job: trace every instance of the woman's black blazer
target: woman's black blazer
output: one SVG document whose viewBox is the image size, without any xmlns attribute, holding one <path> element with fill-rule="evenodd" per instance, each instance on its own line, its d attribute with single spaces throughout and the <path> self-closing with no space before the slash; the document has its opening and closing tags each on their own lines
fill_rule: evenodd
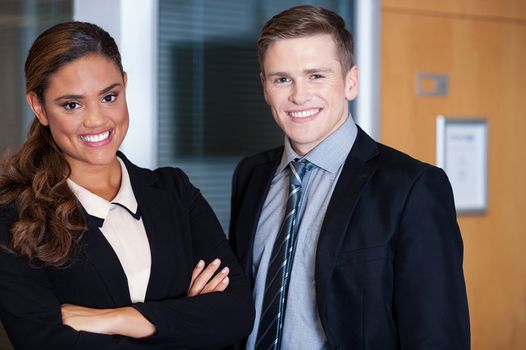
<svg viewBox="0 0 526 350">
<path fill-rule="evenodd" d="M 16 256 L 4 250 L 0 251 L 0 317 L 11 341 L 17 349 L 141 349 L 218 348 L 234 342 L 251 332 L 254 314 L 252 298 L 249 284 L 231 251 L 216 217 L 207 203 L 181 170 L 172 168 L 161 168 L 153 171 L 137 167 L 119 153 L 126 165 L 148 237 L 151 251 L 151 274 L 144 303 L 131 303 L 125 274 L 115 253 L 97 226 L 99 220 L 86 214 L 87 228 L 79 243 L 79 252 L 70 265 L 64 268 L 37 267 L 38 262 L 30 264 L 27 258 Z M 126 337 L 75 331 L 61 322 L 61 304 L 73 304 L 96 308 L 110 308 L 132 305 L 156 326 L 156 335 L 138 340 Z M 230 268 L 230 284 L 226 291 L 186 298 L 193 267 L 201 258 L 208 262 L 217 257 L 221 259 L 222 265 Z M 9 229 L 16 216 L 14 209 L 5 207 L 0 211 L 0 242 L 9 245 Z"/>
</svg>

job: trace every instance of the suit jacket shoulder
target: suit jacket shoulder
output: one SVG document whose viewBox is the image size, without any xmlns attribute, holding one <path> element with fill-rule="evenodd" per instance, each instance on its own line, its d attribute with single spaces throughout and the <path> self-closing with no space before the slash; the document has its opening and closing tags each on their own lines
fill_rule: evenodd
<svg viewBox="0 0 526 350">
<path fill-rule="evenodd" d="M 347 161 L 351 158 L 360 158 L 364 161 L 374 160 L 377 157 L 374 164 L 385 171 L 394 172 L 395 174 L 404 173 L 408 175 L 412 174 L 414 175 L 434 166 L 414 158 L 403 152 L 381 143 L 375 141 L 360 128 L 359 129 L 357 139 Z"/>
<path fill-rule="evenodd" d="M 234 175 L 244 177 L 248 176 L 252 171 L 262 165 L 270 164 L 276 164 L 280 161 L 283 151 L 284 147 L 280 146 L 275 148 L 258 153 L 244 158 L 239 162 L 235 170 Z"/>
<path fill-rule="evenodd" d="M 176 191 L 176 193 L 181 194 L 191 186 L 188 176 L 179 168 L 169 167 L 162 167 L 152 170 L 140 167 L 130 162 L 123 154 L 119 152 L 118 155 L 123 160 L 130 175 L 130 180 L 135 187 L 142 187 L 152 185 L 157 188 Z"/>
</svg>

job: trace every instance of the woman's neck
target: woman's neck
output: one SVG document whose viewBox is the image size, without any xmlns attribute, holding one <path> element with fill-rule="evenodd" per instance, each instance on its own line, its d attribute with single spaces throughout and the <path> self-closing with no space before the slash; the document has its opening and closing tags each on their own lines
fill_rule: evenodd
<svg viewBox="0 0 526 350">
<path fill-rule="evenodd" d="M 69 178 L 77 184 L 83 187 L 93 193 L 109 201 L 113 200 L 119 191 L 121 183 L 122 172 L 120 163 L 116 157 L 110 164 L 102 165 L 88 165 L 70 164 L 71 169 L 71 173 Z"/>
</svg>

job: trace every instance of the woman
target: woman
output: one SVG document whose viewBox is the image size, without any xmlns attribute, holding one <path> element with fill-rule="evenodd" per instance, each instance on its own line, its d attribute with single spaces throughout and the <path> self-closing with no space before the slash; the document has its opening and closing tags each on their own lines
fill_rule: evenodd
<svg viewBox="0 0 526 350">
<path fill-rule="evenodd" d="M 128 114 L 125 96 L 127 77 L 123 70 L 117 46 L 108 33 L 93 24 L 77 22 L 57 24 L 40 35 L 31 48 L 25 64 L 27 101 L 35 115 L 28 139 L 14 156 L 6 157 L 0 184 L 0 316 L 10 339 L 17 349 L 96 349 L 217 348 L 234 342 L 250 333 L 253 320 L 253 308 L 249 284 L 230 250 L 216 217 L 199 192 L 180 169 L 163 168 L 152 171 L 136 167 L 118 150 L 128 130 Z"/>
</svg>

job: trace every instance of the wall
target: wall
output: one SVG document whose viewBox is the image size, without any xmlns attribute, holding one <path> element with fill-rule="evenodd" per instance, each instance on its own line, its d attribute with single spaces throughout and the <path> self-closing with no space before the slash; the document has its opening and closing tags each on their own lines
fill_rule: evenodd
<svg viewBox="0 0 526 350">
<path fill-rule="evenodd" d="M 463 236 L 465 248 L 464 266 L 470 309 L 473 349 L 526 349 L 526 254 L 522 253 L 526 245 L 526 231 L 521 219 L 526 211 L 526 164 L 526 151 L 522 140 L 526 127 L 526 106 L 523 102 L 526 94 L 526 2 L 519 0 L 433 0 L 424 1 L 408 0 L 384 0 L 382 6 L 382 28 L 381 141 L 430 163 L 435 163 L 435 121 L 437 115 L 487 118 L 489 126 L 488 212 L 484 215 L 460 216 L 458 220 Z M 449 94 L 445 97 L 417 97 L 415 91 L 416 72 L 437 72 L 449 75 Z"/>
<path fill-rule="evenodd" d="M 154 168 L 157 164 L 157 20 L 157 0 L 74 0 L 74 20 L 91 22 L 97 24 L 109 32 L 115 39 L 120 51 L 123 66 L 128 76 L 126 95 L 130 118 L 130 124 L 127 135 L 120 149 L 139 166 Z"/>
</svg>

